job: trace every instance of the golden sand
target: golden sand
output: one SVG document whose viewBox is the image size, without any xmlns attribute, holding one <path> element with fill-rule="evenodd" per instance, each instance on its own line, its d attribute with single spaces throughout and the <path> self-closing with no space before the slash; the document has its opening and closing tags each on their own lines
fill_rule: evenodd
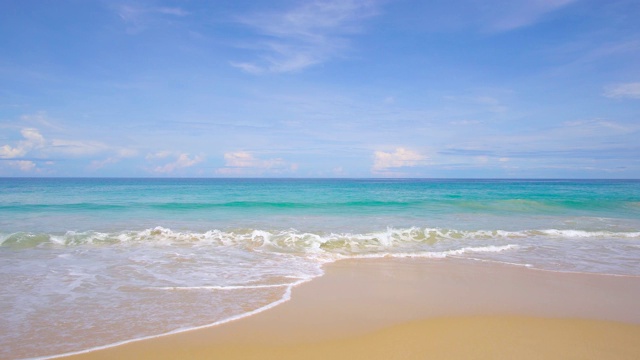
<svg viewBox="0 0 640 360">
<path fill-rule="evenodd" d="M 381 259 L 337 262 L 328 267 L 325 276 L 294 289 L 291 301 L 257 315 L 219 326 L 141 341 L 70 357 L 77 359 L 395 359 L 640 359 L 640 278 L 577 274 L 563 274 L 489 264 L 473 264 L 448 259 L 436 261 Z"/>
</svg>

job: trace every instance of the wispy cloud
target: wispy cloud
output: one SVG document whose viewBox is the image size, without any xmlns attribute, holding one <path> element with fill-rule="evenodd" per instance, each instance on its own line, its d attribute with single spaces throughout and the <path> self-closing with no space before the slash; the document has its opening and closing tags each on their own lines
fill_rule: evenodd
<svg viewBox="0 0 640 360">
<path fill-rule="evenodd" d="M 102 169 L 103 168 L 108 165 L 117 163 L 122 159 L 115 157 L 111 157 L 101 160 L 95 160 L 90 163 L 89 168 L 89 169 L 94 170 Z"/>
<path fill-rule="evenodd" d="M 280 12 L 262 13 L 244 16 L 239 18 L 239 22 L 256 30 L 265 39 L 254 45 L 260 53 L 260 61 L 233 61 L 231 65 L 251 73 L 274 72 L 291 72 L 301 70 L 313 65 L 324 62 L 337 56 L 350 45 L 347 36 L 361 31 L 361 24 L 364 19 L 374 16 L 377 12 L 377 5 L 375 1 L 369 0 L 314 0 L 294 8 Z"/>
<path fill-rule="evenodd" d="M 52 129 L 60 130 L 62 128 L 54 122 L 48 115 L 45 111 L 40 111 L 30 114 L 25 114 L 20 116 L 20 120 L 32 126 L 42 127 Z"/>
<path fill-rule="evenodd" d="M 204 161 L 204 156 L 196 155 L 192 157 L 187 153 L 180 153 L 175 155 L 175 160 L 156 167 L 153 170 L 153 172 L 164 174 L 174 173 L 177 170 L 191 167 L 203 161 Z"/>
<path fill-rule="evenodd" d="M 464 95 L 448 95 L 443 97 L 447 104 L 460 112 L 464 109 L 474 112 L 498 114 L 503 114 L 508 112 L 509 108 L 502 98 L 509 99 L 512 95 L 510 90 L 492 90 L 487 93 L 496 93 L 492 95 L 486 94 Z"/>
<path fill-rule="evenodd" d="M 426 160 L 426 156 L 414 151 L 403 148 L 398 148 L 393 152 L 388 152 L 378 151 L 374 152 L 374 162 L 372 170 L 375 172 L 384 171 L 394 168 L 411 167 L 422 165 L 424 165 L 424 161 Z"/>
<path fill-rule="evenodd" d="M 136 156 L 138 153 L 137 151 L 130 149 L 119 149 L 115 155 L 107 157 L 106 159 L 100 160 L 93 160 L 89 166 L 89 169 L 93 170 L 97 170 L 102 168 L 108 165 L 119 163 L 122 159 L 129 158 Z"/>
<path fill-rule="evenodd" d="M 136 156 L 137 152 L 133 149 L 116 147 L 107 145 L 101 142 L 86 140 L 46 139 L 37 128 L 23 128 L 20 132 L 22 139 L 14 142 L 14 144 L 6 144 L 0 147 L 0 159 L 7 160 L 11 160 L 3 163 L 13 167 L 25 171 L 37 170 L 36 165 L 42 163 L 48 165 L 53 165 L 47 160 L 53 156 L 67 158 L 86 158 L 101 154 L 108 157 L 104 160 L 96 160 L 92 161 L 89 167 L 92 169 L 97 169 L 111 163 L 115 163 L 124 158 Z"/>
<path fill-rule="evenodd" d="M 24 172 L 28 172 L 34 170 L 36 167 L 36 163 L 32 161 L 28 160 L 18 160 L 14 161 L 7 162 L 10 166 L 15 167 Z"/>
<path fill-rule="evenodd" d="M 553 127 L 538 129 L 530 129 L 526 132 L 516 133 L 507 133 L 483 136 L 481 142 L 473 144 L 468 143 L 464 146 L 456 145 L 439 149 L 438 154 L 463 160 L 485 158 L 505 163 L 515 159 L 523 159 L 566 162 L 581 159 L 586 161 L 613 160 L 626 161 L 637 158 L 638 148 L 623 139 L 633 139 L 640 130 L 640 125 L 620 123 L 614 121 L 602 119 L 590 119 L 564 122 Z"/>
<path fill-rule="evenodd" d="M 176 7 L 160 7 L 158 8 L 152 8 L 151 12 L 152 11 L 162 14 L 168 15 L 179 16 L 186 16 L 190 14 L 190 13 L 180 8 Z"/>
<path fill-rule="evenodd" d="M 506 2 L 500 2 L 500 5 L 494 3 L 490 5 L 492 11 L 486 11 L 490 14 L 489 21 L 489 30 L 498 32 L 512 30 L 532 25 L 541 20 L 543 16 L 547 14 L 577 1 L 578 0 L 513 0 Z"/>
<path fill-rule="evenodd" d="M 109 146 L 101 142 L 95 141 L 79 140 L 54 139 L 49 142 L 48 147 L 49 152 L 62 154 L 70 156 L 75 156 L 79 157 L 93 155 L 110 150 Z"/>
<path fill-rule="evenodd" d="M 147 154 L 146 159 L 148 160 L 163 159 L 173 155 L 175 153 L 174 152 L 166 150 L 162 150 L 164 151 L 160 151 L 153 153 Z"/>
<path fill-rule="evenodd" d="M 148 25 L 157 20 L 158 17 L 166 16 L 179 17 L 183 17 L 189 15 L 190 13 L 178 7 L 158 7 L 140 6 L 128 4 L 120 4 L 112 6 L 118 16 L 127 26 L 127 31 L 131 33 L 136 33 L 145 29 Z"/>
<path fill-rule="evenodd" d="M 257 65 L 251 63 L 235 62 L 230 62 L 230 65 L 237 68 L 242 70 L 248 73 L 255 74 L 259 74 L 264 72 L 265 70 L 261 67 Z"/>
<path fill-rule="evenodd" d="M 225 166 L 216 170 L 216 173 L 223 175 L 253 175 L 262 174 L 267 172 L 274 173 L 281 173 L 285 172 L 296 171 L 299 165 L 290 163 L 280 158 L 272 158 L 264 159 L 257 157 L 252 153 L 247 151 L 238 151 L 236 152 L 227 152 L 224 154 Z"/>
<path fill-rule="evenodd" d="M 563 64 L 558 66 L 549 74 L 555 76 L 561 75 L 565 76 L 583 72 L 603 71 L 610 67 L 609 62 L 614 61 L 633 61 L 640 57 L 640 40 L 626 34 L 622 34 L 614 39 L 610 39 L 603 41 L 586 34 L 583 38 L 578 41 L 568 43 L 564 43 L 559 46 L 553 46 L 545 51 L 545 55 L 555 61 L 561 61 Z"/>
<path fill-rule="evenodd" d="M 640 99 L 640 82 L 636 82 L 634 83 L 625 83 L 612 85 L 605 87 L 604 96 L 611 98 L 625 98 Z"/>
<path fill-rule="evenodd" d="M 271 168 L 281 166 L 285 162 L 281 159 L 277 158 L 265 160 L 260 159 L 256 158 L 253 154 L 249 152 L 242 151 L 240 152 L 229 152 L 224 154 L 225 166 L 230 167 L 248 167 L 267 168 Z"/>
<path fill-rule="evenodd" d="M 553 12 L 558 11 L 580 0 L 511 0 L 507 1 L 495 0 L 465 0 L 447 1 L 434 0 L 426 2 L 414 2 L 410 9 L 411 13 L 405 14 L 404 21 L 419 22 L 420 27 L 439 32 L 444 31 L 454 31 L 472 29 L 478 31 L 490 33 L 499 33 L 511 31 L 535 25 L 547 19 Z"/>
</svg>

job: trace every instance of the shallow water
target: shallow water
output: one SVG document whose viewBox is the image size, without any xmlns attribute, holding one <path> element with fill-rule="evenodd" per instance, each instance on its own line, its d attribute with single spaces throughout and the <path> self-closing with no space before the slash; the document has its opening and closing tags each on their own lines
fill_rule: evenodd
<svg viewBox="0 0 640 360">
<path fill-rule="evenodd" d="M 386 257 L 463 258 L 473 261 L 490 261 L 555 271 L 571 271 L 640 276 L 640 181 L 507 180 L 263 180 L 229 179 L 0 179 L 0 317 L 0 358 L 27 358 L 71 352 L 215 323 L 252 313 L 286 300 L 291 287 L 321 275 L 324 263 L 352 257 Z"/>
</svg>

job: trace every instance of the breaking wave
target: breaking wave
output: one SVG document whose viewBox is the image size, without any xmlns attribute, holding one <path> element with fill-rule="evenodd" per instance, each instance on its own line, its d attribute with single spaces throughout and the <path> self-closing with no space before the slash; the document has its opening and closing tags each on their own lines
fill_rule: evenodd
<svg viewBox="0 0 640 360">
<path fill-rule="evenodd" d="M 544 229 L 515 231 L 497 230 L 462 230 L 439 228 L 422 228 L 414 227 L 401 229 L 389 228 L 382 231 L 363 233 L 322 233 L 302 232 L 292 229 L 274 231 L 270 230 L 242 229 L 231 231 L 212 230 L 204 232 L 176 231 L 161 226 L 140 231 L 102 232 L 89 231 L 85 232 L 68 231 L 64 234 L 55 234 L 20 232 L 8 234 L 0 234 L 0 247 L 19 248 L 98 245 L 133 245 L 137 244 L 160 245 L 230 246 L 253 250 L 293 253 L 329 253 L 345 255 L 387 251 L 391 249 L 399 249 L 419 245 L 434 245 L 452 241 L 501 240 L 533 238 L 558 239 L 600 238 L 605 239 L 640 239 L 640 232 L 626 232 L 592 231 L 569 229 Z"/>
</svg>

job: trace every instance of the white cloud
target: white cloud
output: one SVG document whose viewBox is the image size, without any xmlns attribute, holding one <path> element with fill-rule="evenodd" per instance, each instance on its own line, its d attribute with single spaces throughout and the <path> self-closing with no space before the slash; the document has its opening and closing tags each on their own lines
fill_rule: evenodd
<svg viewBox="0 0 640 360">
<path fill-rule="evenodd" d="M 636 82 L 634 83 L 626 83 L 611 85 L 605 88 L 604 96 L 611 98 L 625 98 L 640 99 L 640 82 Z"/>
<path fill-rule="evenodd" d="M 245 151 L 240 151 L 236 152 L 228 152 L 224 154 L 225 163 L 225 167 L 217 169 L 216 173 L 223 175 L 252 175 L 261 174 L 265 172 L 273 172 L 277 173 L 288 172 L 295 172 L 298 168 L 298 164 L 293 163 L 289 163 L 280 158 L 263 159 L 255 157 L 253 153 Z"/>
<path fill-rule="evenodd" d="M 138 151 L 132 149 L 111 147 L 99 142 L 79 140 L 64 140 L 58 139 L 48 140 L 42 135 L 38 129 L 32 128 L 22 128 L 21 133 L 23 139 L 14 146 L 7 144 L 0 147 L 0 158 L 5 159 L 16 159 L 27 156 L 35 157 L 41 159 L 46 158 L 53 154 L 66 156 L 83 157 L 104 153 L 111 154 L 107 159 L 92 161 L 88 168 L 97 169 L 109 164 L 115 163 L 124 158 L 132 157 L 136 155 Z M 18 168 L 23 171 L 30 171 L 36 168 L 36 163 L 29 160 L 18 160 L 7 162 L 8 165 Z M 46 162 L 47 165 L 53 165 L 53 162 Z"/>
<path fill-rule="evenodd" d="M 376 151 L 374 154 L 374 160 L 373 171 L 383 171 L 392 168 L 410 167 L 423 165 L 426 158 L 424 155 L 414 151 L 402 148 L 398 148 L 393 152 Z"/>
<path fill-rule="evenodd" d="M 259 167 L 258 161 L 251 153 L 247 152 L 235 152 L 233 153 L 225 153 L 224 156 L 225 162 L 225 166 L 230 167 Z"/>
<path fill-rule="evenodd" d="M 19 142 L 14 148 L 8 144 L 0 147 L 0 158 L 9 159 L 24 156 L 30 151 L 34 149 L 42 148 L 45 144 L 44 138 L 37 129 L 31 128 L 25 128 L 20 131 L 24 139 L 24 140 Z"/>
<path fill-rule="evenodd" d="M 19 160 L 17 161 L 10 161 L 9 164 L 11 166 L 16 167 L 22 171 L 27 172 L 33 170 L 36 166 L 35 162 L 27 160 Z"/>
<path fill-rule="evenodd" d="M 19 147 L 12 147 L 9 145 L 5 145 L 1 147 L 0 148 L 0 158 L 8 159 L 9 158 L 14 158 L 19 157 L 25 155 L 26 151 L 26 149 Z"/>
<path fill-rule="evenodd" d="M 265 40 L 254 46 L 262 51 L 261 61 L 257 62 L 231 62 L 232 66 L 239 68 L 250 73 L 275 72 L 289 72 L 298 71 L 333 58 L 348 46 L 347 35 L 360 31 L 360 22 L 376 14 L 376 2 L 371 0 L 316 0 L 305 2 L 301 6 L 281 12 L 265 13 L 242 17 L 239 21 L 243 24 L 255 28 L 260 34 L 266 36 Z"/>
<path fill-rule="evenodd" d="M 40 147 L 44 145 L 44 137 L 40 134 L 38 130 L 33 128 L 26 128 L 21 131 L 21 133 L 26 140 L 26 142 L 30 145 L 28 146 L 36 147 Z"/>
<path fill-rule="evenodd" d="M 279 158 L 266 159 L 266 160 L 256 158 L 252 153 L 244 151 L 238 152 L 228 152 L 224 154 L 225 164 L 226 167 L 237 168 L 261 168 L 263 169 L 280 168 L 287 166 L 283 160 Z"/>
<path fill-rule="evenodd" d="M 203 157 L 198 155 L 191 157 L 190 158 L 188 153 L 180 153 L 177 157 L 175 161 L 156 167 L 153 171 L 159 173 L 171 173 L 177 170 L 186 168 L 191 167 L 203 161 L 204 159 Z"/>
<path fill-rule="evenodd" d="M 168 151 L 164 150 L 166 151 L 160 151 L 155 153 L 151 153 L 146 156 L 147 161 L 148 160 L 161 159 L 166 158 L 172 155 L 174 155 L 174 152 Z"/>
</svg>

